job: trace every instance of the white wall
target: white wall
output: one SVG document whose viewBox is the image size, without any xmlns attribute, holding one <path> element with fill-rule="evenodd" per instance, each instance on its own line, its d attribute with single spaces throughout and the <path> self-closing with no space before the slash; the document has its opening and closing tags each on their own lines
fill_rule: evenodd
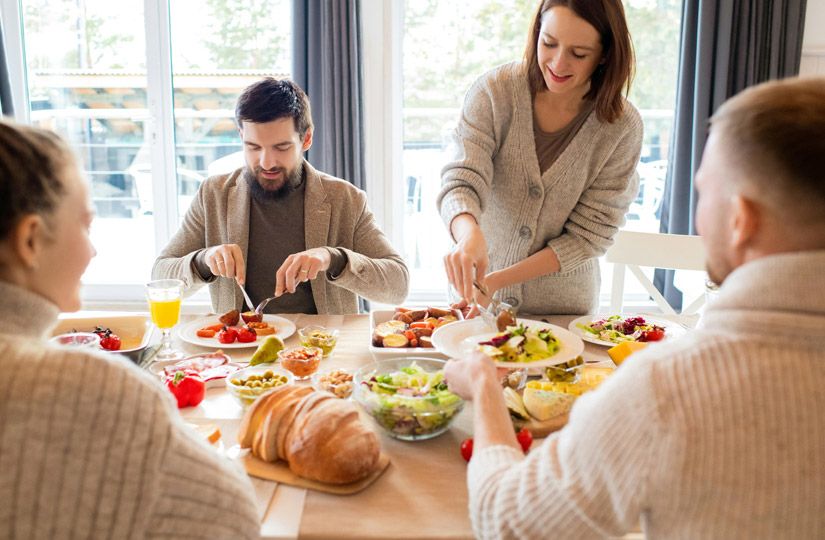
<svg viewBox="0 0 825 540">
<path fill-rule="evenodd" d="M 803 49 L 825 48 L 825 0 L 808 0 L 805 24 L 805 31 L 803 39 Z"/>
<path fill-rule="evenodd" d="M 803 49 L 800 70 L 800 76 L 811 76 L 816 75 L 825 76 L 825 0 L 808 0 L 803 41 Z"/>
</svg>

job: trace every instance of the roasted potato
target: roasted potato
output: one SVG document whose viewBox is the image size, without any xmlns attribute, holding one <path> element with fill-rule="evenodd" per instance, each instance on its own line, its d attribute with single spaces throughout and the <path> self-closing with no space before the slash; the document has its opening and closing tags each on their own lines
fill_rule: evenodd
<svg viewBox="0 0 825 540">
<path fill-rule="evenodd" d="M 240 319 L 240 312 L 236 309 L 228 312 L 219 317 L 219 321 L 226 326 L 232 326 L 237 325 Z"/>
<path fill-rule="evenodd" d="M 373 333 L 372 340 L 373 345 L 377 347 L 383 347 L 385 337 L 402 332 L 406 329 L 406 325 L 402 322 L 393 320 L 382 323 L 376 326 Z"/>
<path fill-rule="evenodd" d="M 403 334 L 392 334 L 384 337 L 383 342 L 383 346 L 386 348 L 403 348 L 408 346 L 409 342 L 408 338 Z"/>
<path fill-rule="evenodd" d="M 413 320 L 408 313 L 398 312 L 393 316 L 393 320 L 400 321 L 404 322 L 405 324 L 409 324 L 413 322 Z"/>
<path fill-rule="evenodd" d="M 438 318 L 446 316 L 453 315 L 452 311 L 448 309 L 444 309 L 432 307 L 428 307 L 427 309 L 429 313 L 430 317 Z"/>
</svg>

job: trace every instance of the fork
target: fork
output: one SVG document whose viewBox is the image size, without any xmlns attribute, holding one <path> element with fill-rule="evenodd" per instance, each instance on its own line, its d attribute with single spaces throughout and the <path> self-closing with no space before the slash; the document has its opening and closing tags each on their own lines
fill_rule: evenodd
<svg viewBox="0 0 825 540">
<path fill-rule="evenodd" d="M 258 315 L 262 315 L 263 314 L 263 310 L 269 302 L 275 299 L 277 297 L 273 296 L 272 296 L 267 298 L 260 302 L 256 308 L 254 310 Z"/>
</svg>

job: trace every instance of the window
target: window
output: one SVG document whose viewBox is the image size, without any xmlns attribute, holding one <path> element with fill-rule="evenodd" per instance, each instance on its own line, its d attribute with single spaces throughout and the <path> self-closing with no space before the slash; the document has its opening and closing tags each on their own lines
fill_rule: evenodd
<svg viewBox="0 0 825 540">
<path fill-rule="evenodd" d="M 443 297 L 446 290 L 446 276 L 443 270 L 442 257 L 450 247 L 450 241 L 436 208 L 435 200 L 440 187 L 440 169 L 448 159 L 447 144 L 460 112 L 465 92 L 477 77 L 497 65 L 522 58 L 529 25 L 537 5 L 536 0 L 457 0 L 452 2 L 405 2 L 403 12 L 403 144 L 401 184 L 404 196 L 403 220 L 394 220 L 395 228 L 400 226 L 403 254 L 411 269 L 413 294 L 420 297 Z M 645 136 L 638 171 L 641 181 L 639 196 L 628 211 L 626 228 L 658 232 L 657 208 L 663 191 L 675 99 L 680 28 L 681 0 L 626 0 L 625 8 L 637 55 L 637 74 L 629 99 L 640 109 L 645 125 Z M 611 282 L 607 264 L 602 274 L 605 299 Z"/>
<path fill-rule="evenodd" d="M 19 18 L 23 36 L 16 46 L 23 60 L 18 79 L 27 81 L 27 95 L 17 119 L 57 131 L 69 140 L 89 181 L 97 216 L 91 232 L 98 253 L 84 276 L 86 299 L 128 298 L 142 303 L 142 284 L 148 280 L 155 256 L 175 232 L 201 182 L 209 175 L 229 171 L 244 163 L 234 121 L 234 104 L 241 89 L 264 76 L 286 77 L 290 72 L 292 19 L 290 0 L 121 0 L 21 0 Z M 10 3 L 3 3 L 3 21 L 17 20 L 19 13 L 11 13 Z"/>
</svg>

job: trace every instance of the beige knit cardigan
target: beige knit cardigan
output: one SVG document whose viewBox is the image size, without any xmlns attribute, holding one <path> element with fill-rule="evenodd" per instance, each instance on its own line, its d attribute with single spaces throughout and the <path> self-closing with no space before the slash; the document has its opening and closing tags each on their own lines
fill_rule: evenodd
<svg viewBox="0 0 825 540">
<path fill-rule="evenodd" d="M 348 262 L 341 274 L 334 280 L 328 279 L 325 271 L 309 282 L 318 313 L 325 314 L 358 313 L 358 295 L 372 301 L 391 304 L 403 303 L 409 287 L 409 272 L 403 260 L 380 229 L 368 207 L 365 192 L 345 181 L 316 170 L 304 160 L 305 179 L 304 230 L 306 249 L 328 246 L 338 248 L 346 254 Z M 211 177 L 204 181 L 184 219 L 181 227 L 155 261 L 152 272 L 153 279 L 174 278 L 183 280 L 186 285 L 185 295 L 191 294 L 206 283 L 193 266 L 193 260 L 199 251 L 217 245 L 231 243 L 239 245 L 246 261 L 253 254 L 248 254 L 250 191 L 239 169 L 230 174 Z M 213 309 L 217 313 L 242 308 L 243 298 L 240 289 L 233 280 L 218 278 L 208 282 Z"/>
<path fill-rule="evenodd" d="M 442 189 L 437 199 L 441 215 L 448 227 L 454 217 L 462 213 L 472 214 L 480 224 L 488 244 L 491 271 L 507 267 L 548 246 L 554 250 L 561 264 L 561 271 L 501 290 L 500 296 L 526 313 L 585 313 L 597 307 L 600 284 L 598 258 L 608 248 L 640 186 L 635 171 L 640 155 L 642 139 L 642 120 L 637 110 L 626 101 L 624 115 L 612 124 L 599 121 L 593 111 L 567 147 L 550 168 L 541 175 L 535 146 L 531 92 L 521 63 L 511 63 L 499 67 L 482 76 L 469 89 L 454 137 L 453 158 L 442 170 Z"/>
</svg>

